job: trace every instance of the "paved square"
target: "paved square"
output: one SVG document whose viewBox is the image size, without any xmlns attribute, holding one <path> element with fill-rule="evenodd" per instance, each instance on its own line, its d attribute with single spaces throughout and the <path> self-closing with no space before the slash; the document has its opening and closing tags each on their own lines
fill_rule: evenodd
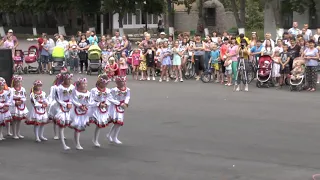
<svg viewBox="0 0 320 180">
<path fill-rule="evenodd" d="M 92 139 L 94 131 L 93 125 L 80 135 L 83 151 L 75 150 L 73 140 L 73 130 L 66 129 L 67 143 L 73 149 L 67 152 L 63 151 L 60 142 L 53 140 L 52 124 L 46 125 L 45 134 L 49 141 L 42 143 L 35 143 L 32 127 L 23 125 L 22 134 L 26 137 L 23 141 L 10 139 L 0 142 L 0 180 L 7 180 L 89 180 L 104 180 L 108 179 L 125 180 L 235 180 L 293 180 L 310 179 L 312 175 L 320 172 L 320 152 L 319 93 L 291 92 L 287 90 L 265 89 L 258 89 L 250 85 L 250 92 L 232 92 L 232 88 L 225 87 L 217 84 L 205 84 L 194 81 L 186 81 L 182 83 L 152 81 L 148 82 L 133 81 L 130 77 L 128 84 L 132 93 L 130 105 L 127 112 L 124 126 L 119 137 L 124 144 L 120 146 L 109 144 L 105 136 L 109 129 L 104 129 L 100 136 L 101 149 L 93 147 Z M 24 75 L 24 87 L 29 90 L 33 81 L 37 78 L 44 81 L 44 89 L 47 93 L 55 76 L 43 75 Z M 89 81 L 89 88 L 93 87 L 96 80 L 96 76 L 90 76 Z M 109 87 L 114 86 L 111 82 Z"/>
</svg>

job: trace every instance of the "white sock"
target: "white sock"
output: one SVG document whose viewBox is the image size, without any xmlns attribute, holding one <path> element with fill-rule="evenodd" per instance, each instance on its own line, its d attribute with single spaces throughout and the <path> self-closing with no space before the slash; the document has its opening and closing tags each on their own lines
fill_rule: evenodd
<svg viewBox="0 0 320 180">
<path fill-rule="evenodd" d="M 18 121 L 14 120 L 12 123 L 12 132 L 14 137 L 17 137 L 17 125 Z"/>
<path fill-rule="evenodd" d="M 57 125 L 55 124 L 53 124 L 54 137 L 58 137 L 57 130 Z"/>
<path fill-rule="evenodd" d="M 59 127 L 61 128 L 59 128 L 60 139 L 64 149 L 66 149 L 64 150 L 71 149 L 66 145 L 65 141 L 64 136 L 64 128 Z"/>
<path fill-rule="evenodd" d="M 94 140 L 93 138 L 94 144 L 98 145 L 100 143 L 98 142 L 99 140 L 100 129 L 97 125 L 94 133 Z"/>
<path fill-rule="evenodd" d="M 113 138 L 115 130 L 115 125 L 113 125 L 108 134 L 109 135 L 107 135 L 110 141 L 113 141 Z"/>
<path fill-rule="evenodd" d="M 16 133 L 18 136 L 22 136 L 20 134 L 20 129 L 21 121 L 17 121 L 16 124 Z"/>
<path fill-rule="evenodd" d="M 34 132 L 36 140 L 36 141 L 40 141 L 39 134 L 39 126 L 36 126 L 35 124 L 34 128 Z"/>
<path fill-rule="evenodd" d="M 45 138 L 43 134 L 44 134 L 44 125 L 41 125 L 40 128 L 40 138 L 43 140 L 47 140 L 47 138 Z"/>
<path fill-rule="evenodd" d="M 4 139 L 3 138 L 3 126 L 0 125 L 0 140 Z"/>
<path fill-rule="evenodd" d="M 115 128 L 114 133 L 113 140 L 117 143 L 121 144 L 122 142 L 118 140 L 118 136 L 120 131 L 121 126 L 117 124 L 115 124 Z"/>
<path fill-rule="evenodd" d="M 80 132 L 75 131 L 74 133 L 74 137 L 76 145 L 76 146 L 78 149 L 82 149 L 81 145 L 80 144 Z"/>
<path fill-rule="evenodd" d="M 7 134 L 10 135 L 11 135 L 11 123 L 9 121 L 7 124 L 6 122 Z"/>
</svg>

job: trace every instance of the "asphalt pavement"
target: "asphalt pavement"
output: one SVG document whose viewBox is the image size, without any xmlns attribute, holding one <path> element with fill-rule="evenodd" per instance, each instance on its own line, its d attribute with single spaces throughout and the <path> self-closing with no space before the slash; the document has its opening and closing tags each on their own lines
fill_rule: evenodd
<svg viewBox="0 0 320 180">
<path fill-rule="evenodd" d="M 22 140 L 16 140 L 10 139 L 0 142 L 0 180 L 85 180 L 89 179 L 96 180 L 114 179 L 119 180 L 266 180 L 307 180 L 312 179 L 312 175 L 320 172 L 320 134 L 319 111 L 320 103 L 317 99 L 320 93 L 294 92 L 289 92 L 287 88 L 281 90 L 250 87 L 249 92 L 233 92 L 232 88 L 212 83 L 203 83 L 191 80 L 181 83 L 152 81 L 148 82 L 135 81 L 129 78 L 128 83 L 132 95 L 130 105 L 125 116 L 125 124 L 120 133 L 119 138 L 124 144 L 120 145 L 109 144 L 105 136 L 109 128 L 103 130 L 100 137 L 101 148 L 94 148 L 92 141 L 95 126 L 88 127 L 81 135 L 81 143 L 85 150 L 81 151 L 76 150 L 72 141 L 73 133 L 71 129 L 66 129 L 67 143 L 72 149 L 67 152 L 63 150 L 59 141 L 53 140 L 52 124 L 45 127 L 45 136 L 50 140 L 43 143 L 35 143 L 32 127 L 23 125 L 21 132 L 26 138 Z M 27 90 L 31 89 L 31 84 L 36 78 L 44 81 L 44 90 L 48 92 L 54 77 L 47 75 L 29 75 L 24 75 L 24 85 Z M 97 76 L 88 76 L 89 87 L 93 87 Z M 114 87 L 115 83 L 110 83 L 109 87 Z"/>
</svg>

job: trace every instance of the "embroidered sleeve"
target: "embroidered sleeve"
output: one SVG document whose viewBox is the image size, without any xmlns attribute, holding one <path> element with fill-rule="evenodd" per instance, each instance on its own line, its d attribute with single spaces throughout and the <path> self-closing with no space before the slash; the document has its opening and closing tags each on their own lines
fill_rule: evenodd
<svg viewBox="0 0 320 180">
<path fill-rule="evenodd" d="M 66 90 L 60 86 L 57 88 L 57 100 L 56 98 L 57 101 L 61 106 L 66 107 L 67 105 L 67 103 L 63 101 L 63 98 L 62 97 L 66 94 L 64 93 L 68 93 L 67 90 Z"/>
<path fill-rule="evenodd" d="M 93 89 L 92 89 L 90 93 L 90 95 L 89 102 L 90 106 L 99 106 L 100 104 L 100 103 L 97 99 L 97 92 L 98 94 L 97 90 Z"/>
<path fill-rule="evenodd" d="M 130 99 L 130 90 L 131 89 L 127 88 L 127 91 L 125 99 L 125 104 L 127 104 L 128 106 Z"/>
<path fill-rule="evenodd" d="M 22 89 L 21 93 L 22 91 L 22 94 L 21 99 L 19 99 L 23 102 L 27 101 L 26 100 L 26 93 L 25 89 Z"/>
<path fill-rule="evenodd" d="M 47 98 L 48 104 L 51 104 L 55 99 L 56 92 L 56 88 L 57 87 L 53 86 L 50 88 L 50 92 L 48 97 Z"/>
<path fill-rule="evenodd" d="M 81 98 L 79 94 L 78 94 L 76 90 L 74 92 L 73 90 L 72 97 L 72 103 L 77 107 L 83 106 L 82 105 L 80 101 L 80 97 Z M 83 96 L 82 98 L 84 98 Z"/>
<path fill-rule="evenodd" d="M 32 103 L 34 107 L 42 107 L 42 103 L 41 105 L 37 100 L 35 96 L 37 96 L 35 94 L 31 94 L 30 96 L 31 102 Z"/>
<path fill-rule="evenodd" d="M 9 106 L 13 105 L 14 101 L 13 100 L 13 95 L 12 91 L 8 90 L 8 93 L 6 99 L 7 99 L 6 103 L 3 103 L 8 106 Z"/>
<path fill-rule="evenodd" d="M 111 89 L 111 91 L 109 90 L 107 94 L 107 100 L 111 103 L 116 105 L 120 105 L 120 103 L 117 99 L 116 101 L 116 93 L 114 89 Z"/>
</svg>

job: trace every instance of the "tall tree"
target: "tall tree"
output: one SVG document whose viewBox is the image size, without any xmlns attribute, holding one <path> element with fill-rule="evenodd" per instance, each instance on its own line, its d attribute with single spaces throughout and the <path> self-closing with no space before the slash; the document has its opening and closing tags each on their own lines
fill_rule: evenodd
<svg viewBox="0 0 320 180">
<path fill-rule="evenodd" d="M 74 8 L 80 12 L 82 13 L 82 18 L 83 16 L 86 20 L 87 24 L 90 29 L 95 29 L 95 27 L 94 20 L 95 19 L 89 18 L 94 16 L 89 16 L 95 14 L 101 10 L 101 0 L 89 0 L 91 1 L 85 0 L 75 0 L 77 1 L 73 7 Z"/>
<path fill-rule="evenodd" d="M 12 13 L 16 12 L 16 0 L 0 0 L 0 5 L 1 3 L 0 10 L 0 34 L 1 36 L 5 36 L 5 33 L 3 25 L 2 17 L 4 14 L 5 13 Z"/>
</svg>

